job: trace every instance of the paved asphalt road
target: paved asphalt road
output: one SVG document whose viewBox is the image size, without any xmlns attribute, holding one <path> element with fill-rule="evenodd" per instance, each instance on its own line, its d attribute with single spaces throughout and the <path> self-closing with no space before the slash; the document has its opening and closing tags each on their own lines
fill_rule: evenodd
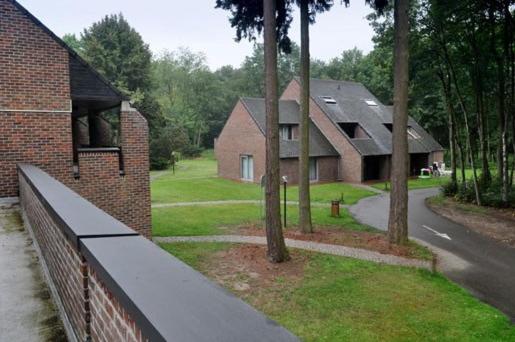
<svg viewBox="0 0 515 342">
<path fill-rule="evenodd" d="M 515 324 L 515 249 L 511 248 L 470 230 L 463 226 L 446 219 L 432 212 L 425 204 L 425 198 L 433 196 L 439 193 L 437 189 L 410 190 L 409 203 L 409 235 L 426 243 L 437 251 L 439 258 L 439 267 L 446 276 L 466 288 L 478 298 L 496 307 L 508 315 Z M 366 198 L 350 208 L 351 213 L 361 222 L 383 230 L 387 230 L 387 221 L 389 205 L 389 194 L 385 194 L 377 196 Z M 447 234 L 448 238 L 440 234 Z"/>
</svg>

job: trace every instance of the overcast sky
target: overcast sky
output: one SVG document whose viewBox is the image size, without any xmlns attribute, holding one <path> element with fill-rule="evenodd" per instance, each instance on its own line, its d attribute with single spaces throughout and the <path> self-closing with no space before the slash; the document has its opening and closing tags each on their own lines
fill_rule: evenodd
<svg viewBox="0 0 515 342">
<path fill-rule="evenodd" d="M 209 66 L 213 69 L 229 64 L 239 66 L 246 55 L 250 54 L 253 44 L 245 40 L 237 44 L 234 40 L 235 32 L 228 22 L 229 12 L 214 8 L 215 0 L 193 0 L 189 1 L 157 0 L 134 1 L 120 0 L 89 0 L 85 1 L 69 0 L 17 0 L 55 33 L 60 36 L 69 33 L 79 34 L 86 27 L 97 21 L 107 14 L 122 12 L 130 24 L 138 31 L 155 54 L 166 49 L 174 50 L 180 47 L 189 47 L 192 51 L 205 53 Z M 325 60 L 339 55 L 341 51 L 356 47 L 368 53 L 373 47 L 372 38 L 373 32 L 364 17 L 372 11 L 363 0 L 354 0 L 348 9 L 341 5 L 339 0 L 335 0 L 336 6 L 329 12 L 318 16 L 316 25 L 311 26 L 311 56 Z M 299 21 L 296 13 L 291 32 L 292 39 L 299 43 Z"/>
</svg>

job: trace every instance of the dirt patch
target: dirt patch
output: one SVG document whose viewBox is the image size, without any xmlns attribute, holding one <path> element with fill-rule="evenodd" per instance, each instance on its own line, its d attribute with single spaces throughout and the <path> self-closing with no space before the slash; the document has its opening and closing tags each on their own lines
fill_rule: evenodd
<svg viewBox="0 0 515 342">
<path fill-rule="evenodd" d="M 271 263 L 267 260 L 266 253 L 266 246 L 252 245 L 236 245 L 235 247 L 215 253 L 202 267 L 210 278 L 244 298 L 252 297 L 253 306 L 271 299 L 257 295 L 261 290 L 272 287 L 276 288 L 289 287 L 300 281 L 304 275 L 304 268 L 308 260 L 309 253 L 301 251 L 290 251 L 290 261 L 278 264 Z"/>
<path fill-rule="evenodd" d="M 431 258 L 431 253 L 423 247 L 412 244 L 405 246 L 398 246 L 390 244 L 385 234 L 361 231 L 346 230 L 339 227 L 315 227 L 314 233 L 306 234 L 291 229 L 284 231 L 284 236 L 291 239 L 324 243 L 365 249 L 378 252 L 382 254 L 388 254 L 402 257 L 424 259 Z M 249 227 L 240 227 L 238 234 L 257 236 L 264 236 L 264 229 L 255 226 Z"/>
<path fill-rule="evenodd" d="M 437 201 L 426 200 L 426 204 L 434 211 L 439 214 L 474 231 L 478 232 L 507 245 L 515 248 L 515 209 L 503 209 L 487 208 L 483 207 L 479 208 L 474 205 L 460 203 L 452 199 L 447 198 L 442 201 Z"/>
</svg>

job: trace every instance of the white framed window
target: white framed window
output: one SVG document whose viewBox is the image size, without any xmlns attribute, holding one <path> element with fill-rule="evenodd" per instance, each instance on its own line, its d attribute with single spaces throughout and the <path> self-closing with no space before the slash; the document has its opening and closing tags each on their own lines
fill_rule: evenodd
<svg viewBox="0 0 515 342">
<path fill-rule="evenodd" d="M 253 171 L 253 159 L 252 155 L 242 155 L 240 158 L 240 176 L 242 180 L 249 181 L 253 181 L 254 176 Z"/>
<path fill-rule="evenodd" d="M 318 179 L 318 162 L 316 158 L 310 158 L 309 161 L 309 177 L 310 181 L 317 181 Z"/>
<path fill-rule="evenodd" d="M 293 126 L 291 125 L 281 125 L 280 128 L 280 136 L 282 140 L 293 140 Z"/>
</svg>

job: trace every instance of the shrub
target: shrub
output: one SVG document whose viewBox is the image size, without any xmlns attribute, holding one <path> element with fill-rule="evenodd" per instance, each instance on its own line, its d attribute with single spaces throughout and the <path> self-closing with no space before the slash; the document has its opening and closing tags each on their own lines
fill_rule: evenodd
<svg viewBox="0 0 515 342">
<path fill-rule="evenodd" d="M 496 207 L 496 208 L 507 207 L 515 208 L 515 189 L 512 187 L 508 197 L 508 203 L 504 203 L 501 198 L 502 188 L 502 183 L 498 180 L 492 180 L 489 184 L 480 186 L 481 201 L 483 206 Z M 455 184 L 456 190 L 452 184 L 448 183 L 442 186 L 442 194 L 448 197 L 454 196 L 458 201 L 466 203 L 475 203 L 475 193 L 473 180 L 469 180 L 465 184 L 461 183 Z"/>
<path fill-rule="evenodd" d="M 459 183 L 457 191 L 455 196 L 457 200 L 464 202 L 471 203 L 475 203 L 475 191 L 474 187 L 473 180 L 469 180 L 465 183 Z"/>
<path fill-rule="evenodd" d="M 187 146 L 183 146 L 181 150 L 182 155 L 185 157 L 191 158 L 200 157 L 201 154 L 203 150 L 203 148 L 192 145 L 185 145 Z"/>
<path fill-rule="evenodd" d="M 449 182 L 443 184 L 441 188 L 441 191 L 444 196 L 448 197 L 452 197 L 456 195 L 458 191 L 458 183 L 455 181 L 450 180 Z"/>
<path fill-rule="evenodd" d="M 189 145 L 189 139 L 186 132 L 181 128 L 174 127 L 170 125 L 164 126 L 166 127 L 156 129 L 150 140 L 150 163 L 151 169 L 155 169 L 159 170 L 168 168 L 171 163 L 172 152 L 181 149 L 185 146 Z"/>
</svg>

